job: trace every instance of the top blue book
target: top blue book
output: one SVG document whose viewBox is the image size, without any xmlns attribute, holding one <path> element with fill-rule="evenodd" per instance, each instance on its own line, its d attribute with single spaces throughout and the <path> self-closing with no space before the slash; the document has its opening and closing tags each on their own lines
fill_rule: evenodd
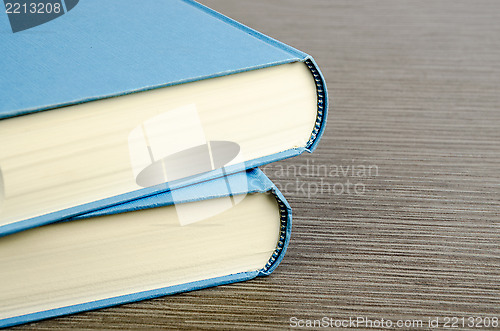
<svg viewBox="0 0 500 331">
<path fill-rule="evenodd" d="M 195 181 L 206 180 L 314 150 L 325 127 L 328 97 L 324 80 L 312 57 L 258 32 L 191 0 L 131 0 L 117 1 L 79 0 L 5 1 L 5 10 L 0 13 L 0 225 L 12 227 L 14 233 L 18 222 L 44 224 L 166 191 L 174 187 L 177 180 L 196 175 Z M 165 166 L 175 169 L 165 175 Z M 189 163 L 197 165 L 184 170 Z M 208 161 L 198 159 L 204 154 Z"/>
</svg>

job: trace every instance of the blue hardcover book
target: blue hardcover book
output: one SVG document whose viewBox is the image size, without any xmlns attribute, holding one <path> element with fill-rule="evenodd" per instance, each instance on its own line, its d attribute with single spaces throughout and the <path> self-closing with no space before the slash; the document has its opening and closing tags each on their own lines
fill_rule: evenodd
<svg viewBox="0 0 500 331">
<path fill-rule="evenodd" d="M 324 129 L 327 115 L 327 92 L 324 80 L 313 59 L 304 53 L 251 29 L 192 0 L 108 0 L 39 0 L 35 12 L 29 0 L 16 1 L 17 5 L 5 0 L 5 8 L 0 17 L 0 236 L 96 211 L 169 191 L 190 183 L 201 182 L 314 150 Z"/>
<path fill-rule="evenodd" d="M 269 275 L 283 258 L 289 241 L 291 228 L 291 210 L 285 199 L 269 179 L 258 168 L 192 185 L 77 217 L 73 219 L 26 230 L 0 238 L 0 328 L 58 316 L 219 285 L 248 280 L 258 276 Z"/>
</svg>

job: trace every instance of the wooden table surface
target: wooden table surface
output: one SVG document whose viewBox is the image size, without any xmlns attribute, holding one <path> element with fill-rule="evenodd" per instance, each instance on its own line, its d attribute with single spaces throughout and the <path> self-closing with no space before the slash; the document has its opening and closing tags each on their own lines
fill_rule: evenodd
<svg viewBox="0 0 500 331">
<path fill-rule="evenodd" d="M 290 318 L 310 320 L 326 317 L 338 320 L 361 317 L 376 320 L 427 320 L 441 317 L 440 327 L 447 317 L 500 317 L 500 1 L 444 1 L 230 0 L 203 0 L 201 2 L 262 32 L 313 55 L 326 77 L 332 104 L 327 129 L 319 147 L 314 153 L 266 166 L 264 170 L 283 190 L 294 210 L 294 229 L 287 255 L 277 270 L 269 277 L 24 325 L 12 329 L 133 329 L 156 328 L 179 329 L 285 329 L 291 326 Z"/>
</svg>

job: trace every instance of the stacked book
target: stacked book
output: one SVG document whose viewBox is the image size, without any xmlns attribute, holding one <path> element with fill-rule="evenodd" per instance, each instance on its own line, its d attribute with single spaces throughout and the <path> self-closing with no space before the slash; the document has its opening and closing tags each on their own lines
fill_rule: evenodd
<svg viewBox="0 0 500 331">
<path fill-rule="evenodd" d="M 291 208 L 278 188 L 256 167 L 314 150 L 325 127 L 327 111 L 327 92 L 323 77 L 310 56 L 247 27 L 192 0 L 66 1 L 59 15 L 22 25 L 13 13 L 0 14 L 0 40 L 2 59 L 0 63 L 0 327 L 249 279 L 270 274 L 283 258 L 291 232 Z"/>
</svg>

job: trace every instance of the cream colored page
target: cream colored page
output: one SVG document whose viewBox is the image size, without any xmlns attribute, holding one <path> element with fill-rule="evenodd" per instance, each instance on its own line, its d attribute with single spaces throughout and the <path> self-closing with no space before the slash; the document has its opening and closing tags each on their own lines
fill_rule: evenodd
<svg viewBox="0 0 500 331">
<path fill-rule="evenodd" d="M 0 319 L 102 299 L 247 271 L 258 270 L 264 267 L 274 251 L 279 237 L 280 220 L 278 207 L 275 198 L 268 194 L 249 195 L 239 204 L 223 213 L 200 222 L 184 226 L 180 225 L 173 206 L 51 225 L 0 238 Z"/>
<path fill-rule="evenodd" d="M 203 136 L 206 141 L 229 141 L 237 143 L 240 147 L 239 162 L 249 160 L 305 145 L 310 137 L 316 118 L 316 91 L 312 75 L 304 63 L 299 62 L 259 70 L 92 102 L 0 121 L 0 172 L 3 184 L 0 190 L 0 226 L 5 224 L 139 189 L 131 164 L 131 153 L 128 139 L 131 132 L 139 128 L 146 130 L 144 123 L 162 114 L 173 112 L 178 115 L 166 121 L 163 143 L 167 149 L 180 144 L 185 146 L 196 145 L 195 135 L 187 130 L 193 125 L 186 122 L 179 110 L 188 107 L 194 108 L 199 119 Z M 142 157 L 147 158 L 147 152 L 145 147 Z"/>
</svg>

